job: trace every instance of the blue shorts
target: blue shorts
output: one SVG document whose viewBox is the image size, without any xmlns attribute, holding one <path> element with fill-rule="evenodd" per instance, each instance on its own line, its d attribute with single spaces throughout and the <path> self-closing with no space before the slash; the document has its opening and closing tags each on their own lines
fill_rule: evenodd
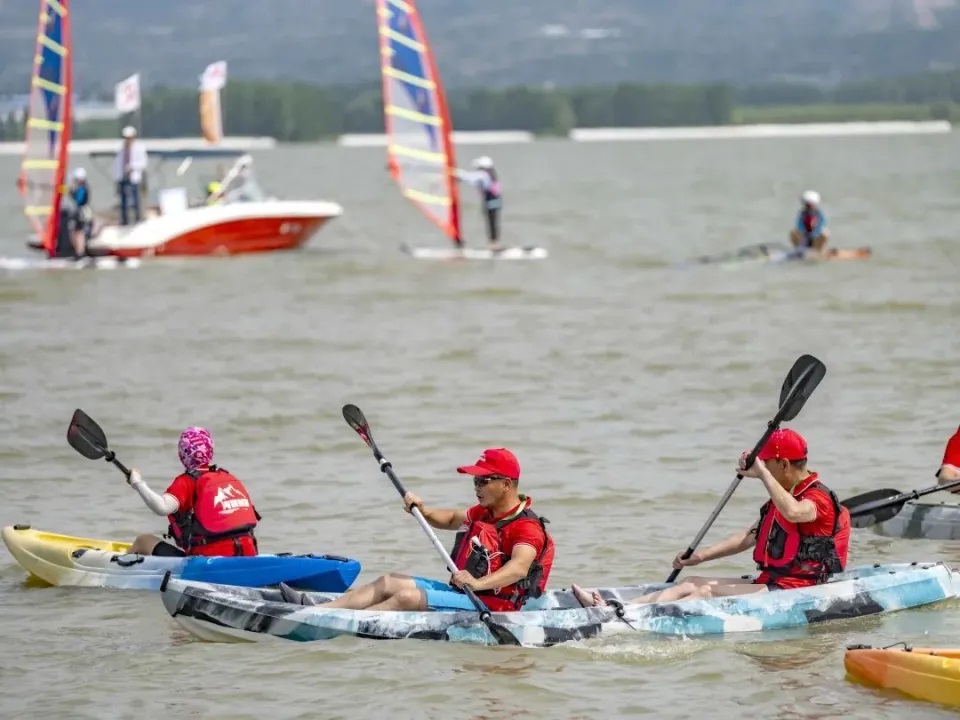
<svg viewBox="0 0 960 720">
<path fill-rule="evenodd" d="M 463 592 L 444 582 L 420 577 L 414 577 L 416 587 L 425 593 L 428 610 L 436 611 L 467 610 L 476 610 L 473 604 Z"/>
</svg>

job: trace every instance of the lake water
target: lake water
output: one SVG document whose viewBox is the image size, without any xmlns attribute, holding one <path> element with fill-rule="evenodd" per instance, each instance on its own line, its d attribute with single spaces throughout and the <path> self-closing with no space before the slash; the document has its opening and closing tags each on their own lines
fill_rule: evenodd
<svg viewBox="0 0 960 720">
<path fill-rule="evenodd" d="M 401 479 L 431 505 L 470 504 L 473 488 L 453 470 L 491 446 L 510 446 L 523 466 L 522 488 L 550 520 L 558 550 L 550 586 L 636 583 L 666 578 L 672 557 L 689 544 L 730 482 L 737 456 L 757 441 L 774 413 L 783 377 L 798 354 L 813 353 L 827 364 L 827 376 L 793 425 L 808 438 L 812 466 L 842 498 L 880 486 L 909 490 L 932 485 L 945 441 L 957 426 L 960 245 L 960 136 L 940 136 L 579 144 L 562 141 L 462 150 L 495 157 L 505 185 L 504 239 L 549 248 L 546 262 L 420 263 L 396 251 L 399 243 L 442 245 L 445 239 L 401 197 L 384 172 L 383 150 L 288 146 L 255 155 L 261 183 L 279 195 L 334 199 L 346 209 L 301 252 L 229 259 L 156 262 L 117 272 L 25 272 L 0 276 L 0 520 L 69 534 L 122 539 L 163 528 L 114 468 L 80 458 L 64 441 L 70 415 L 79 406 L 101 423 L 119 457 L 161 491 L 177 471 L 176 441 L 181 428 L 196 423 L 212 429 L 220 462 L 245 481 L 264 517 L 258 534 L 263 551 L 329 552 L 356 557 L 365 565 L 358 583 L 392 571 L 446 577 L 442 563 L 340 411 L 345 402 L 362 407 Z M 283 642 L 230 646 L 195 641 L 166 614 L 156 593 L 24 587 L 24 573 L 0 548 L 0 705 L 4 717 L 137 718 L 513 718 L 517 717 L 796 718 L 947 718 L 956 714 L 846 682 L 841 657 L 847 643 L 960 646 L 957 604 L 808 629 L 783 639 L 749 635 L 695 641 L 626 636 L 540 650 L 343 639 L 309 646 Z M 838 247 L 873 246 L 872 260 L 809 265 L 675 268 L 673 264 L 691 256 L 786 238 L 802 189 L 820 190 Z M 894 540 L 856 531 L 849 565 L 910 560 L 958 562 L 960 543 Z M 16 157 L 0 157 L 1 254 L 21 256 L 26 228 L 15 191 Z M 753 522 L 765 494 L 758 481 L 744 480 L 704 541 L 704 547 Z M 464 203 L 468 243 L 483 243 L 478 202 L 468 187 Z M 747 554 L 702 567 L 704 573 L 739 575 L 753 570 Z M 83 158 L 94 180 L 94 201 L 108 204 L 111 185 Z"/>
</svg>

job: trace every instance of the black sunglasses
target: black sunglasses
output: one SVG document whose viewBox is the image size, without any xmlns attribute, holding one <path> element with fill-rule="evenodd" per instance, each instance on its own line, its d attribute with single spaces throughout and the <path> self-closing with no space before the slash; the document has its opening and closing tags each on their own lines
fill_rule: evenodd
<svg viewBox="0 0 960 720">
<path fill-rule="evenodd" d="M 499 475 L 489 475 L 485 476 L 475 476 L 473 481 L 474 483 L 474 487 L 478 488 L 486 486 L 490 482 L 496 480 L 509 480 L 505 476 Z"/>
</svg>

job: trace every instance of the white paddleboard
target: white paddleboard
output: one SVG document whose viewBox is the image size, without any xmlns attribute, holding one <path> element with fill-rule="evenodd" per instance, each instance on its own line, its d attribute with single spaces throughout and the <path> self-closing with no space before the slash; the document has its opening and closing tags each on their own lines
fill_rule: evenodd
<svg viewBox="0 0 960 720">
<path fill-rule="evenodd" d="M 122 258 L 111 256 L 104 256 L 100 257 L 84 257 L 77 260 L 69 258 L 22 258 L 0 257 L 0 271 L 64 270 L 136 268 L 141 265 L 141 260 L 136 258 Z"/>
<path fill-rule="evenodd" d="M 466 247 L 462 248 L 448 247 L 412 247 L 405 244 L 401 246 L 401 250 L 416 259 L 443 260 L 536 260 L 548 258 L 548 253 L 545 248 L 531 246 L 527 247 L 507 246 L 495 251 L 488 248 L 476 248 Z"/>
</svg>

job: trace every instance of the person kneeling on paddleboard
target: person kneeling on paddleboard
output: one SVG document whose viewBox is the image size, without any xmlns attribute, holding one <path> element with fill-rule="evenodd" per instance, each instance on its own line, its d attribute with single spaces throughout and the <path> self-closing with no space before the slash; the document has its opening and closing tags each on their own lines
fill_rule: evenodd
<svg viewBox="0 0 960 720">
<path fill-rule="evenodd" d="M 751 467 L 744 467 L 749 451 L 741 455 L 737 471 L 745 477 L 760 478 L 771 498 L 762 506 L 759 520 L 749 528 L 685 559 L 680 554 L 674 559 L 673 568 L 681 568 L 736 554 L 753 547 L 753 558 L 761 572 L 755 579 L 693 577 L 666 589 L 648 594 L 629 602 L 634 603 L 662 603 L 694 598 L 723 597 L 819 585 L 846 567 L 851 525 L 849 511 L 843 507 L 835 494 L 820 482 L 818 474 L 807 469 L 807 443 L 800 434 L 790 429 L 777 429 L 765 444 Z M 583 606 L 601 605 L 605 602 L 598 592 L 589 593 L 575 584 L 571 588 Z"/>
<path fill-rule="evenodd" d="M 519 493 L 520 466 L 513 453 L 504 448 L 486 449 L 475 464 L 457 468 L 459 473 L 473 476 L 477 504 L 467 509 L 445 509 L 427 508 L 417 496 L 407 493 L 402 500 L 408 513 L 416 506 L 430 525 L 437 529 L 458 530 L 451 557 L 459 571 L 451 577 L 449 584 L 434 580 L 397 574 L 382 576 L 373 582 L 349 591 L 336 600 L 323 604 L 324 608 L 418 611 L 433 610 L 476 610 L 469 598 L 460 588 L 467 586 L 473 589 L 480 600 L 492 611 L 512 611 L 520 609 L 528 597 L 538 598 L 545 589 L 554 558 L 554 544 L 545 527 L 546 521 L 531 510 L 532 499 Z"/>
<path fill-rule="evenodd" d="M 943 485 L 960 480 L 960 427 L 957 432 L 948 440 L 943 457 L 941 466 L 936 475 L 939 485 Z M 950 491 L 954 493 L 960 493 L 960 488 Z"/>
<path fill-rule="evenodd" d="M 820 195 L 816 191 L 808 190 L 801 195 L 801 208 L 797 216 L 796 225 L 790 234 L 790 241 L 794 248 L 804 254 L 811 251 L 817 254 L 823 254 L 830 233 L 826 225 L 826 219 L 820 207 Z"/>
<path fill-rule="evenodd" d="M 147 486 L 138 469 L 132 468 L 128 481 L 154 513 L 167 516 L 170 523 L 167 536 L 173 543 L 148 533 L 138 536 L 132 545 L 131 552 L 159 556 L 256 556 L 258 551 L 254 530 L 260 518 L 244 485 L 229 472 L 213 464 L 214 442 L 208 430 L 193 426 L 183 431 L 178 442 L 178 454 L 185 471 L 174 479 L 163 495 L 158 494 Z"/>
</svg>

